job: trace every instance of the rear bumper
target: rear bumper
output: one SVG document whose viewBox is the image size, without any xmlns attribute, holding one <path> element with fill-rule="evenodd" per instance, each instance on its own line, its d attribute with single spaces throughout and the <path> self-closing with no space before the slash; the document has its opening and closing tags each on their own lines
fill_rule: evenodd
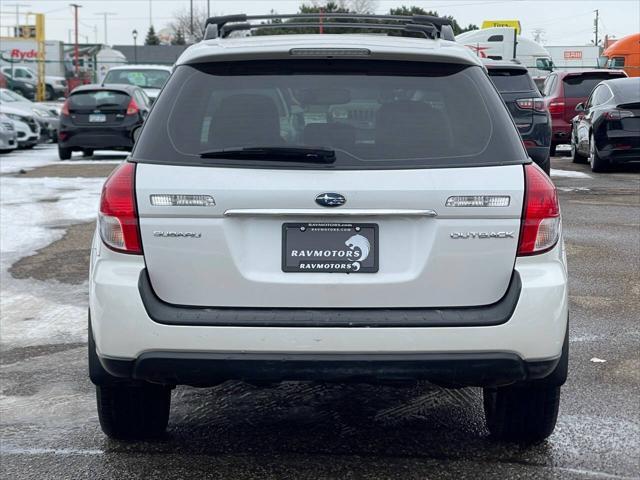
<svg viewBox="0 0 640 480">
<path fill-rule="evenodd" d="M 317 327 L 322 328 L 343 327 L 352 328 L 445 327 L 484 326 L 499 325 L 508 321 L 515 311 L 521 291 L 522 285 L 519 273 L 514 272 L 506 292 L 498 302 L 485 306 L 452 308 L 322 308 L 318 309 L 284 308 L 264 308 L 190 307 L 169 304 L 158 298 L 152 288 L 146 269 L 140 272 L 138 287 L 141 300 L 150 319 L 160 324 L 186 326 L 233 327 Z"/>
<path fill-rule="evenodd" d="M 72 148 L 80 149 L 84 148 L 101 149 L 125 149 L 130 150 L 133 146 L 133 141 L 131 135 L 133 127 L 124 127 L 104 128 L 99 129 L 89 128 L 68 130 L 61 128 L 60 132 L 59 141 L 60 146 L 64 148 Z"/>
<path fill-rule="evenodd" d="M 561 118 L 552 118 L 552 138 L 551 142 L 555 145 L 560 144 L 566 144 L 570 143 L 570 136 L 572 125 Z"/>
<path fill-rule="evenodd" d="M 454 386 L 490 386 L 507 385 L 516 382 L 546 378 L 559 363 L 559 358 L 527 362 L 515 354 L 506 352 L 391 354 L 315 354 L 227 353 L 152 351 L 143 353 L 136 360 L 121 360 L 100 358 L 101 365 L 111 376 L 126 380 L 140 380 L 173 385 L 212 386 L 231 379 L 253 382 L 277 382 L 286 380 L 303 381 L 367 382 L 395 382 L 423 380 Z M 93 374 L 92 381 L 98 384 L 107 381 L 105 377 Z"/>
</svg>

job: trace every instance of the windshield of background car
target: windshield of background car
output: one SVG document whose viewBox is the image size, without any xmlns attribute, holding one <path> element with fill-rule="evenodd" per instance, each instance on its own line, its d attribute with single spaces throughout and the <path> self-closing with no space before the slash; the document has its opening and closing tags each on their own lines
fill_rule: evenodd
<svg viewBox="0 0 640 480">
<path fill-rule="evenodd" d="M 130 102 L 131 98 L 127 93 L 108 90 L 98 90 L 96 91 L 84 91 L 72 94 L 68 99 L 68 107 L 71 111 L 104 110 L 125 110 Z"/>
<path fill-rule="evenodd" d="M 336 161 L 330 165 L 294 164 L 290 162 L 269 161 L 267 167 L 352 169 L 415 168 L 522 163 L 526 158 L 520 139 L 507 110 L 480 67 L 450 64 L 341 60 L 293 60 L 182 65 L 174 73 L 148 119 L 133 152 L 133 160 L 158 163 L 265 167 L 265 161 L 241 159 L 203 159 L 201 153 L 233 148 L 260 147 L 322 147 L 336 150 Z"/>
<path fill-rule="evenodd" d="M 132 69 L 130 70 L 113 70 L 108 72 L 103 82 L 105 84 L 125 84 L 134 85 L 143 88 L 151 88 L 160 89 L 163 87 L 170 75 L 170 72 L 163 70 L 154 70 L 150 69 L 138 70 Z"/>
<path fill-rule="evenodd" d="M 599 73 L 595 72 L 591 73 L 578 75 L 569 75 L 563 79 L 564 87 L 564 96 L 570 98 L 588 98 L 592 91 L 601 81 L 609 79 L 625 77 L 621 74 L 617 75 L 609 73 Z"/>
<path fill-rule="evenodd" d="M 503 93 L 514 92 L 527 92 L 536 89 L 535 85 L 526 70 L 506 69 L 494 69 L 492 68 L 488 70 L 489 75 L 499 92 Z"/>
</svg>

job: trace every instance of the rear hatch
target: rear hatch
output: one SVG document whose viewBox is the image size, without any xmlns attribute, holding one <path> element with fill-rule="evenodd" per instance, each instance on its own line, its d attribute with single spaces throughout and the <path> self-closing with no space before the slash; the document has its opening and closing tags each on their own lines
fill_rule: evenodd
<svg viewBox="0 0 640 480">
<path fill-rule="evenodd" d="M 120 91 L 100 89 L 102 90 L 86 90 L 75 93 L 70 96 L 67 103 L 69 114 L 69 118 L 74 125 L 83 126 L 113 126 L 121 124 L 126 117 L 128 107 L 132 99 L 127 93 Z"/>
<path fill-rule="evenodd" d="M 149 279 L 156 294 L 167 303 L 196 306 L 334 308 L 377 307 L 434 307 L 487 305 L 503 297 L 513 274 L 523 201 L 525 152 L 504 106 L 479 66 L 351 61 L 345 62 L 291 61 L 179 66 L 147 121 L 132 156 L 137 163 L 136 190 L 141 236 Z M 365 123 L 350 112 L 363 110 L 372 112 Z"/>
<path fill-rule="evenodd" d="M 564 109 L 564 119 L 568 124 L 577 114 L 575 108 L 578 104 L 586 101 L 595 87 L 602 81 L 617 78 L 624 78 L 625 74 L 621 72 L 578 72 L 570 74 L 563 78 L 563 89 L 565 106 Z"/>
</svg>

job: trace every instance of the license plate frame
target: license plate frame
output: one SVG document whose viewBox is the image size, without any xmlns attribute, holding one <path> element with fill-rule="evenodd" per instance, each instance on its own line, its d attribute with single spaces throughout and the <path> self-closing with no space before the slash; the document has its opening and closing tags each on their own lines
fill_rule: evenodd
<svg viewBox="0 0 640 480">
<path fill-rule="evenodd" d="M 89 114 L 89 123 L 105 123 L 107 119 L 105 114 L 99 113 L 95 113 L 93 114 Z"/>
<path fill-rule="evenodd" d="M 283 272 L 292 273 L 377 273 L 379 269 L 379 225 L 374 223 L 342 223 L 294 222 L 282 224 L 282 242 L 281 264 Z M 314 255 L 304 255 L 312 252 Z M 322 251 L 322 255 L 315 254 Z"/>
</svg>

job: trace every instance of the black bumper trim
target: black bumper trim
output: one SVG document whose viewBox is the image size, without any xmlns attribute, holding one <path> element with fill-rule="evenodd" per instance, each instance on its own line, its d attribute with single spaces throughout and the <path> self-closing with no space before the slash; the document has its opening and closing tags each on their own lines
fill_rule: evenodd
<svg viewBox="0 0 640 480">
<path fill-rule="evenodd" d="M 138 285 L 142 301 L 149 317 L 155 322 L 168 325 L 274 327 L 397 327 L 444 327 L 493 326 L 505 323 L 511 318 L 519 300 L 522 284 L 518 272 L 514 271 L 505 295 L 497 302 L 486 306 L 431 308 L 321 308 L 312 309 L 298 308 L 200 307 L 174 305 L 165 302 L 158 298 L 152 288 L 147 271 L 143 269 L 140 274 Z"/>
<path fill-rule="evenodd" d="M 406 381 L 425 380 L 452 386 L 497 386 L 544 378 L 553 372 L 560 359 L 555 359 L 527 362 L 514 353 L 505 352 L 393 354 L 306 354 L 228 353 L 151 351 L 141 354 L 136 360 L 124 360 L 100 358 L 100 362 L 108 373 L 123 380 L 140 380 L 171 385 L 213 386 L 228 380 L 241 380 L 251 382 L 309 381 L 362 382 Z"/>
</svg>

